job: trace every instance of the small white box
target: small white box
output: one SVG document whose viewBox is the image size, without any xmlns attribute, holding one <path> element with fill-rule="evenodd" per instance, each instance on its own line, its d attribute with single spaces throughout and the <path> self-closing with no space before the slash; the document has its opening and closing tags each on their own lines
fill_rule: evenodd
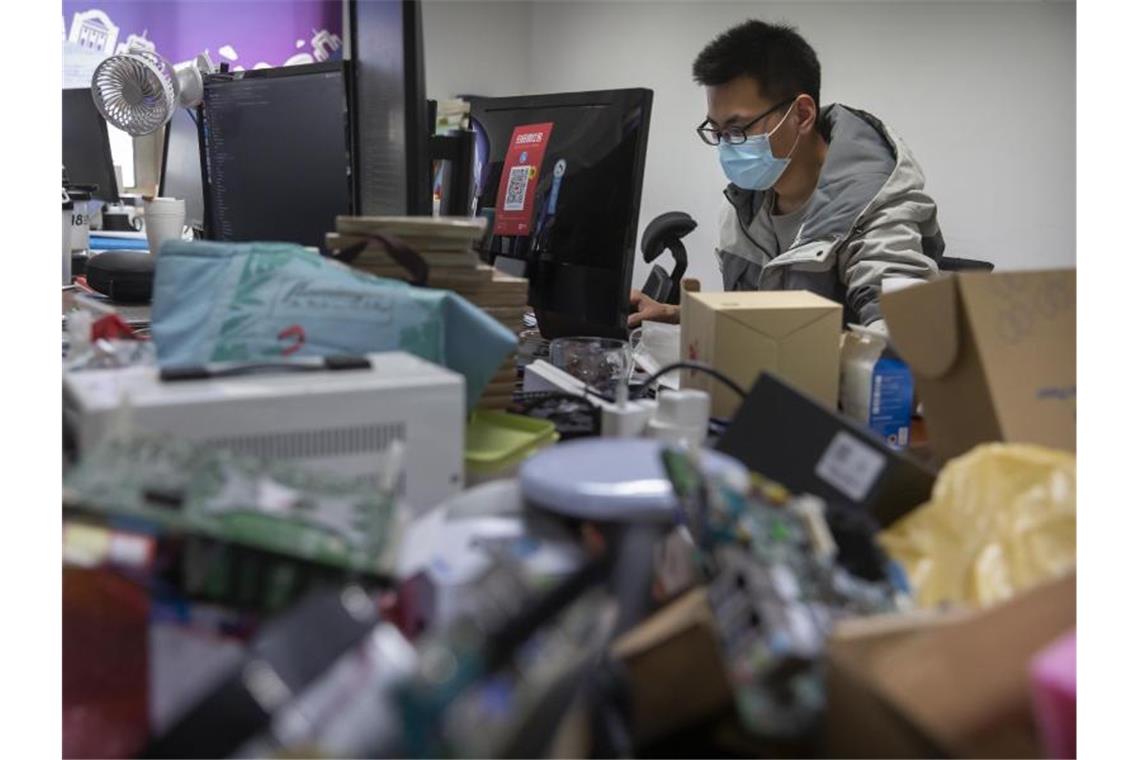
<svg viewBox="0 0 1140 760">
<path fill-rule="evenodd" d="M 314 470 L 377 479 L 383 452 L 394 439 L 403 439 L 406 449 L 403 497 L 418 514 L 462 489 L 466 408 L 463 376 L 402 351 L 368 354 L 371 368 L 273 372 L 164 382 L 155 366 L 79 371 L 64 376 L 64 412 L 75 429 L 80 456 L 110 430 L 124 395 L 129 399 L 131 426 L 146 433 L 159 433 L 266 458 L 295 460 Z"/>
</svg>

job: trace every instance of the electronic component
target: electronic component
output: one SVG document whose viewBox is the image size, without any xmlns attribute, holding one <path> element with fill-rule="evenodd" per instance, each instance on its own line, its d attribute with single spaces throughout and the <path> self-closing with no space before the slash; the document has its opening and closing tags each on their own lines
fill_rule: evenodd
<svg viewBox="0 0 1140 760">
<path fill-rule="evenodd" d="M 395 351 L 369 354 L 363 362 L 341 363 L 337 369 L 320 369 L 301 359 L 259 368 L 258 372 L 241 374 L 246 365 L 217 365 L 222 376 L 170 381 L 154 365 L 71 372 L 64 376 L 65 419 L 75 430 L 81 459 L 123 414 L 132 428 L 141 432 L 160 433 L 266 459 L 294 461 L 316 471 L 375 480 L 379 476 L 383 453 L 394 440 L 403 441 L 407 454 L 401 496 L 419 512 L 462 489 L 465 418 L 464 381 L 461 375 L 406 353 Z"/>
<path fill-rule="evenodd" d="M 906 605 L 905 590 L 889 560 L 874 544 L 874 522 L 846 507 L 825 511 L 823 501 L 811 495 L 793 497 L 784 487 L 755 475 L 746 489 L 712 473 L 706 475 L 690 453 L 668 448 L 661 454 L 697 547 L 701 565 L 710 579 L 708 597 L 714 613 L 727 667 L 734 685 L 738 710 L 745 725 L 761 736 L 793 741 L 807 736 L 822 717 L 825 694 L 821 667 L 828 634 L 836 621 L 845 617 L 895 612 Z"/>
<path fill-rule="evenodd" d="M 78 465 L 68 472 L 64 481 L 65 504 L 91 514 L 141 519 L 168 533 L 206 537 L 347 570 L 379 575 L 392 560 L 384 557 L 390 537 L 394 495 L 361 480 L 314 472 L 282 462 L 274 462 L 160 436 L 112 436 L 85 453 Z"/>
</svg>

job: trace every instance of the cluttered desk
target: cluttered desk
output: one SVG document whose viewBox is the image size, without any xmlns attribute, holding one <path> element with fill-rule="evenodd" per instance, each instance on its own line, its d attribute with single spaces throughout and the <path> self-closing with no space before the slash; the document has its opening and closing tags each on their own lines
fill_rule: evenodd
<svg viewBox="0 0 1140 760">
<path fill-rule="evenodd" d="M 1070 738 L 1065 671 L 1075 620 L 1075 276 L 1069 271 L 959 275 L 894 290 L 882 300 L 891 338 L 842 325 L 843 306 L 808 292 L 706 293 L 683 282 L 688 215 L 667 214 L 648 226 L 640 248 L 648 263 L 670 250 L 675 272 L 657 266 L 646 289 L 680 306 L 681 324 L 626 329 L 653 92 L 635 89 L 467 100 L 460 130 L 432 139 L 420 61 L 409 54 L 397 88 L 375 89 L 382 57 L 360 44 L 351 60 L 236 72 L 202 59 L 177 71 L 151 51 L 127 50 L 100 63 L 90 89 L 64 91 L 64 756 L 157 757 L 721 756 L 1020 756 L 1064 752 Z M 161 181 L 149 199 L 120 196 L 107 142 L 107 122 L 136 136 L 164 129 Z M 354 2 L 354 35 L 365 42 L 393 19 Z M 167 96 L 139 104 L 131 94 L 165 81 Z M 405 47 L 415 52 L 417 25 L 402 24 Z M 974 673 L 980 640 L 992 668 Z"/>
</svg>

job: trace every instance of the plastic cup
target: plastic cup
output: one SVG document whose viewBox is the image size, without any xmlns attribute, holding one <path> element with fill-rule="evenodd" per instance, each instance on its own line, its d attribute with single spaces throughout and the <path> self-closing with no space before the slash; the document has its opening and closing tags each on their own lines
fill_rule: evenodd
<svg viewBox="0 0 1140 760">
<path fill-rule="evenodd" d="M 628 383 L 632 365 L 632 357 L 629 343 L 623 340 L 592 337 L 568 337 L 554 339 L 550 344 L 550 363 L 604 394 L 613 395 L 620 384 Z"/>
<path fill-rule="evenodd" d="M 157 255 L 163 243 L 172 240 L 180 240 L 185 222 L 185 200 L 170 198 L 155 198 L 145 205 L 145 225 L 148 244 L 151 253 Z"/>
</svg>

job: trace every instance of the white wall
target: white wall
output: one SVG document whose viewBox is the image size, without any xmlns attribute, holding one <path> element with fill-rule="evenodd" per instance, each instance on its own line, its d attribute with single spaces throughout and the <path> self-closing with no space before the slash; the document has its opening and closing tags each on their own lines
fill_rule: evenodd
<svg viewBox="0 0 1140 760">
<path fill-rule="evenodd" d="M 423 0 L 421 8 L 425 53 L 425 81 L 428 98 L 440 100 L 459 94 L 476 94 L 488 96 L 505 96 L 533 92 L 534 85 L 530 76 L 531 10 L 531 3 L 512 0 Z"/>
<path fill-rule="evenodd" d="M 866 2 L 690 2 L 548 0 L 544 2 L 428 2 L 423 7 L 430 96 L 472 89 L 497 94 L 643 86 L 656 91 L 640 221 L 641 227 L 662 211 L 685 210 L 697 219 L 700 227 L 686 239 L 693 273 L 709 289 L 720 289 L 720 279 L 711 253 L 723 180 L 714 150 L 700 143 L 692 129 L 704 118 L 704 91 L 691 81 L 690 66 L 698 51 L 719 32 L 749 17 L 793 23 L 816 49 L 823 69 L 822 102 L 841 102 L 873 112 L 893 127 L 915 152 L 927 175 L 927 188 L 937 202 L 949 254 L 991 260 L 1003 269 L 1075 265 L 1075 5 L 1070 2 Z M 522 22 L 529 24 L 529 49 L 519 45 Z M 634 284 L 643 280 L 648 268 L 639 261 Z"/>
</svg>

